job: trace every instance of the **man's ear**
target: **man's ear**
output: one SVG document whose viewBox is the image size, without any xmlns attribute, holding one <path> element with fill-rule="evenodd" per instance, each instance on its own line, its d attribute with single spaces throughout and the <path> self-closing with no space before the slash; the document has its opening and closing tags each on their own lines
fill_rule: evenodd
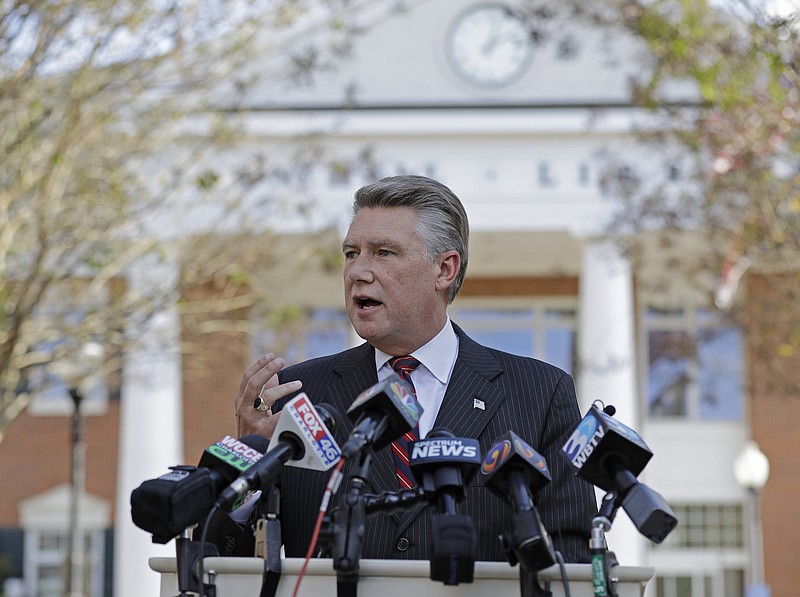
<svg viewBox="0 0 800 597">
<path fill-rule="evenodd" d="M 438 266 L 438 274 L 436 280 L 436 291 L 447 290 L 454 282 L 460 270 L 461 264 L 459 255 L 457 251 L 452 250 L 441 254 L 437 260 Z"/>
</svg>

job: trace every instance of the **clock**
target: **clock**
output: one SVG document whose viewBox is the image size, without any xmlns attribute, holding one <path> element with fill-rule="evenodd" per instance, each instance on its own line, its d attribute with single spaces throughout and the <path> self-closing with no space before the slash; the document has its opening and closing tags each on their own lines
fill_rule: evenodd
<svg viewBox="0 0 800 597">
<path fill-rule="evenodd" d="M 446 34 L 446 50 L 449 63 L 459 77 L 471 84 L 482 87 L 500 87 L 510 84 L 524 73 L 532 58 L 533 49 L 530 31 L 527 25 L 506 6 L 499 4 L 478 4 L 459 14 L 453 21 Z"/>
</svg>

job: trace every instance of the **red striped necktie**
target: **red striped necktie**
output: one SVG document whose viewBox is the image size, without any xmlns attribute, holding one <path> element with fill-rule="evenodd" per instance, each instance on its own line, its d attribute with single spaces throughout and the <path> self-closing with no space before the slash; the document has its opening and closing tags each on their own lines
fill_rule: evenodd
<svg viewBox="0 0 800 597">
<path fill-rule="evenodd" d="M 419 430 L 418 425 L 413 429 L 408 431 L 404 435 L 392 442 L 392 452 L 395 465 L 395 469 L 399 483 L 402 488 L 409 489 L 415 485 L 414 479 L 409 466 L 409 460 L 408 443 L 419 439 Z M 389 362 L 392 367 L 398 374 L 402 378 L 410 385 L 415 395 L 416 393 L 411 377 L 411 372 L 421 363 L 416 359 L 409 356 L 399 356 L 391 359 Z"/>
</svg>

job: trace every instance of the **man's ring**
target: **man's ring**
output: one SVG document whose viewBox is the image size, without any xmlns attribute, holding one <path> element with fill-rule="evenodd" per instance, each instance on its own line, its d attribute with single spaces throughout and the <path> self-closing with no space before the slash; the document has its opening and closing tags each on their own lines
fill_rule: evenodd
<svg viewBox="0 0 800 597">
<path fill-rule="evenodd" d="M 267 411 L 269 408 L 267 404 L 261 396 L 259 396 L 254 400 L 253 404 L 253 408 L 259 411 Z"/>
</svg>

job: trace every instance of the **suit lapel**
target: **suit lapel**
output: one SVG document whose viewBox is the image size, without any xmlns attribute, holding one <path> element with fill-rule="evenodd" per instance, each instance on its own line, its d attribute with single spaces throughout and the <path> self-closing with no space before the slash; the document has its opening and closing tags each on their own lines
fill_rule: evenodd
<svg viewBox="0 0 800 597">
<path fill-rule="evenodd" d="M 459 327 L 453 324 L 459 339 L 459 354 L 441 406 L 437 415 L 435 426 L 446 428 L 457 437 L 477 438 L 491 419 L 494 413 L 504 400 L 505 395 L 494 379 L 503 372 L 502 367 L 485 347 L 472 340 Z"/>
<path fill-rule="evenodd" d="M 334 377 L 326 389 L 326 399 L 344 414 L 358 394 L 378 381 L 374 363 L 374 350 L 369 344 L 365 343 L 357 347 L 343 353 L 333 366 Z"/>
</svg>

